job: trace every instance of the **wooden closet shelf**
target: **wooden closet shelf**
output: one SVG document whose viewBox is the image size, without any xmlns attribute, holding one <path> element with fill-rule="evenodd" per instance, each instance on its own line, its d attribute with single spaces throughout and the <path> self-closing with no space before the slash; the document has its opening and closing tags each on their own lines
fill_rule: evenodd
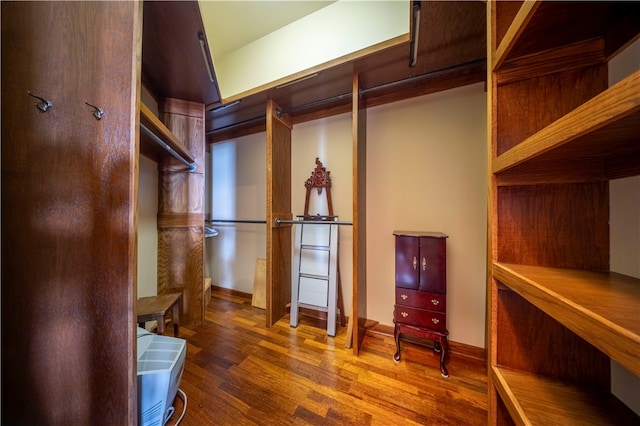
<svg viewBox="0 0 640 426">
<path fill-rule="evenodd" d="M 501 180 L 508 182 L 513 175 L 520 179 L 524 176 L 543 172 L 545 181 L 549 181 L 554 170 L 561 174 L 567 175 L 567 167 L 562 167 L 564 159 L 575 163 L 577 158 L 581 159 L 585 175 L 582 180 L 605 180 L 617 177 L 637 175 L 640 171 L 637 160 L 640 156 L 640 144 L 638 144 L 638 130 L 640 126 L 640 71 L 636 71 L 623 80 L 583 104 L 493 160 L 492 170 Z M 578 170 L 580 166 L 571 167 Z M 593 167 L 599 163 L 601 167 Z"/>
<path fill-rule="evenodd" d="M 145 104 L 140 102 L 140 124 L 146 127 L 164 143 L 170 148 L 190 163 L 194 163 L 195 159 L 189 152 L 181 141 L 177 139 L 173 133 L 161 122 Z M 144 132 L 140 132 L 140 150 L 142 154 L 156 161 L 162 158 L 172 156 L 169 152 L 155 142 Z"/>
<path fill-rule="evenodd" d="M 536 54 L 586 40 L 600 38 L 606 41 L 605 56 L 609 57 L 623 47 L 637 35 L 637 29 L 640 24 L 640 3 L 632 2 L 586 2 L 578 7 L 570 2 L 565 3 L 536 1 L 537 2 L 524 1 L 504 36 L 499 42 L 493 58 L 492 69 L 497 69 L 504 63 L 519 57 Z M 572 28 L 571 32 L 562 30 L 566 28 Z M 575 26 L 574 22 L 580 22 L 581 26 Z"/>
<path fill-rule="evenodd" d="M 572 331 L 635 374 L 640 377 L 640 365 L 637 361 L 637 355 L 640 351 L 640 279 L 612 272 L 600 272 L 572 269 L 553 268 L 539 266 L 493 263 L 494 277 Z"/>
<path fill-rule="evenodd" d="M 490 372 L 492 382 L 496 387 L 500 395 L 516 424 L 526 424 L 589 425 L 638 424 L 639 418 L 635 413 L 607 391 L 582 387 L 558 380 L 497 366 L 493 366 Z"/>
</svg>

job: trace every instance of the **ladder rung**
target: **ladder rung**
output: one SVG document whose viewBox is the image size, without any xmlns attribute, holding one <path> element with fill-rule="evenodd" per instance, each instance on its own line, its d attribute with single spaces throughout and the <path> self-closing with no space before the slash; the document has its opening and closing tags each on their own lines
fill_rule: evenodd
<svg viewBox="0 0 640 426">
<path fill-rule="evenodd" d="M 328 308 L 326 306 L 322 306 L 304 303 L 298 303 L 298 306 L 303 308 L 310 309 L 323 312 L 328 312 Z"/>
<path fill-rule="evenodd" d="M 329 251 L 330 249 L 330 247 L 325 245 L 300 245 L 301 249 L 314 250 L 325 251 Z"/>
<path fill-rule="evenodd" d="M 301 277 L 318 279 L 327 281 L 329 280 L 329 276 L 327 275 L 320 275 L 304 273 L 301 272 L 299 275 Z"/>
</svg>

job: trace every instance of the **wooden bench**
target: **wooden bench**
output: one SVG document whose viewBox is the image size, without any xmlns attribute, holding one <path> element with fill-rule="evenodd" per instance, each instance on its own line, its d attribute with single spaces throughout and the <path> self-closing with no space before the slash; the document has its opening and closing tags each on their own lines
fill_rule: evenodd
<svg viewBox="0 0 640 426">
<path fill-rule="evenodd" d="M 173 322 L 175 338 L 179 336 L 179 328 L 180 316 L 182 309 L 182 292 L 162 295 L 145 297 L 137 299 L 137 321 L 139 326 L 144 328 L 147 321 L 157 321 L 157 334 L 164 334 L 166 317 L 167 313 L 172 309 L 171 321 Z"/>
</svg>

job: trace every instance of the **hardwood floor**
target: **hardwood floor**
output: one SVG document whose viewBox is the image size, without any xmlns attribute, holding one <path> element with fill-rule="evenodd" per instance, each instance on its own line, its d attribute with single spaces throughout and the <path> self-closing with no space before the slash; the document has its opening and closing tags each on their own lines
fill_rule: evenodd
<svg viewBox="0 0 640 426">
<path fill-rule="evenodd" d="M 250 300 L 213 291 L 211 302 L 206 311 L 205 325 L 180 327 L 180 337 L 187 339 L 187 359 L 180 387 L 187 395 L 187 411 L 180 425 L 397 425 L 401 424 L 442 425 L 485 425 L 487 420 L 486 369 L 484 363 L 458 358 L 448 359 L 450 378 L 440 377 L 438 356 L 431 349 L 404 342 L 400 364 L 394 363 L 395 344 L 392 336 L 367 332 L 360 356 L 356 357 L 345 346 L 346 327 L 338 327 L 336 338 L 328 338 L 322 324 L 303 316 L 297 328 L 290 328 L 288 315 L 270 329 L 265 328 L 265 312 L 251 306 Z M 174 425 L 184 407 L 180 399 L 176 397 L 174 414 L 168 424 Z"/>
</svg>

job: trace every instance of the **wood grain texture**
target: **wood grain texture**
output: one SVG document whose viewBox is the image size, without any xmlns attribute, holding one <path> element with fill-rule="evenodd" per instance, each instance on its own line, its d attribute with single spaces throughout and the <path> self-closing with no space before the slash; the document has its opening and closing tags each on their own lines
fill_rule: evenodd
<svg viewBox="0 0 640 426">
<path fill-rule="evenodd" d="M 158 274 L 158 294 L 165 294 L 179 292 L 183 293 L 183 324 L 202 323 L 204 314 L 204 265 L 203 261 L 204 239 L 204 233 L 199 226 L 190 228 L 184 227 L 158 228 L 158 258 L 157 262 Z"/>
<path fill-rule="evenodd" d="M 504 16 L 502 23 L 510 22 L 503 37 L 498 38 L 500 41 L 492 58 L 492 70 L 494 70 L 502 64 L 519 38 L 529 22 L 542 2 L 536 1 L 527 1 L 517 5 L 517 11 L 515 5 L 508 6 L 511 13 L 517 12 L 512 21 Z M 501 17 L 507 12 L 503 8 Z"/>
<path fill-rule="evenodd" d="M 519 32 L 519 36 L 505 57 L 505 61 L 509 61 L 515 58 L 537 54 L 562 46 L 566 46 L 581 41 L 598 38 L 606 38 L 608 46 L 605 57 L 609 58 L 611 54 L 636 36 L 640 17 L 640 6 L 635 2 L 581 2 L 580 7 L 576 8 L 576 4 L 572 2 L 545 2 L 541 1 L 534 14 L 528 21 L 522 21 L 527 26 Z M 612 33 L 624 34 L 627 38 L 619 37 L 611 37 Z M 527 1 L 522 3 L 522 9 L 527 8 L 531 2 Z"/>
<path fill-rule="evenodd" d="M 137 105 L 140 67 L 141 3 L 131 2 L 1 2 L 2 141 L 1 145 L 2 263 L 1 307 L 2 341 L 2 424 L 90 425 L 95 424 L 135 424 L 137 410 L 135 402 L 136 194 L 138 138 Z M 39 112 L 29 91 L 54 103 L 47 112 Z M 84 101 L 97 105 L 106 112 L 99 122 Z"/>
<path fill-rule="evenodd" d="M 366 219 L 366 147 L 367 143 L 366 136 L 366 121 L 367 117 L 366 110 L 360 99 L 360 77 L 354 73 L 352 89 L 352 135 L 353 151 L 352 155 L 353 167 L 353 273 L 353 286 L 352 309 L 350 316 L 354 318 L 352 347 L 354 355 L 358 354 L 366 332 L 367 306 L 366 243 L 367 224 Z"/>
<path fill-rule="evenodd" d="M 610 394 L 610 359 L 617 360 L 638 375 L 640 305 L 637 280 L 609 273 L 609 179 L 640 175 L 638 71 L 608 89 L 607 71 L 610 55 L 639 38 L 640 4 L 617 2 L 560 3 L 556 2 L 487 2 L 488 33 L 489 83 L 489 252 L 488 279 L 489 413 L 488 420 L 490 425 L 561 424 L 636 424 L 640 420 Z"/>
<path fill-rule="evenodd" d="M 345 349 L 346 327 L 339 327 L 335 338 L 327 337 L 325 328 L 304 316 L 296 329 L 290 328 L 288 315 L 269 328 L 264 327 L 264 311 L 250 306 L 250 299 L 214 292 L 204 325 L 181 327 L 180 333 L 187 341 L 187 358 L 181 386 L 188 396 L 187 411 L 181 425 L 294 425 L 311 424 L 334 425 L 395 425 L 399 424 L 484 425 L 486 420 L 486 372 L 483 364 L 453 357 L 449 364 L 451 376 L 447 379 L 440 378 L 438 357 L 429 350 L 407 342 L 404 348 L 405 358 L 397 365 L 392 361 L 395 345 L 392 337 L 374 333 L 366 335 L 359 356 L 354 356 L 351 349 Z M 172 426 L 183 405 L 178 398 L 175 403 L 177 412 L 168 424 Z"/>
<path fill-rule="evenodd" d="M 608 229 L 609 211 L 607 183 L 596 183 L 564 184 L 555 184 L 505 187 L 498 188 L 497 213 L 498 220 L 497 239 L 497 258 L 499 262 L 600 270 L 609 270 L 609 242 Z"/>
<path fill-rule="evenodd" d="M 202 33 L 206 38 L 198 3 L 190 1 L 144 2 L 144 14 L 142 62 L 143 66 L 142 81 L 158 101 L 167 98 L 183 99 L 205 105 L 220 102 L 220 95 L 215 83 L 210 81 L 197 34 Z"/>
<path fill-rule="evenodd" d="M 619 400 L 606 391 L 585 388 L 546 378 L 505 368 L 495 367 L 491 372 L 494 382 L 498 384 L 500 393 L 505 396 L 504 401 L 512 401 L 506 405 L 517 424 L 557 424 L 581 426 L 586 425 L 628 425 L 637 424 L 640 419 L 631 409 L 627 407 Z"/>
<path fill-rule="evenodd" d="M 279 118 L 277 112 L 279 108 L 275 102 L 269 101 L 267 105 L 267 127 L 266 144 L 267 170 L 266 179 L 267 193 L 266 220 L 267 224 L 266 247 L 266 323 L 267 327 L 271 326 L 286 314 L 286 306 L 291 300 L 291 260 L 292 244 L 291 225 L 276 225 L 275 218 L 292 220 L 291 205 L 291 135 L 292 125 L 289 117 L 285 114 Z"/>
<path fill-rule="evenodd" d="M 586 159 L 597 157 L 604 161 L 615 158 L 636 155 L 640 152 L 636 131 L 640 126 L 640 71 L 636 71 L 622 81 L 594 97 L 534 134 L 496 158 L 491 169 L 495 174 L 523 163 L 534 164 L 539 169 L 545 169 L 544 165 L 532 161 L 536 159 L 573 159 L 577 157 Z"/>
<path fill-rule="evenodd" d="M 195 160 L 181 141 L 177 139 L 173 133 L 163 124 L 144 103 L 140 102 L 140 122 L 165 143 L 191 163 Z M 167 151 L 150 138 L 145 132 L 141 130 L 141 141 L 140 150 L 142 154 L 158 162 L 160 158 L 166 157 L 170 155 Z"/>
<path fill-rule="evenodd" d="M 499 114 L 495 119 L 497 127 L 496 154 L 500 155 L 517 145 L 524 140 L 570 112 L 599 93 L 607 87 L 607 66 L 603 64 L 534 78 L 512 82 L 500 86 L 497 95 L 496 102 L 500 105 Z"/>
<path fill-rule="evenodd" d="M 495 319 L 497 326 L 497 352 L 492 365 L 498 365 L 566 381 L 609 390 L 610 362 L 608 357 L 554 319 L 511 290 L 498 290 L 498 311 Z"/>
<path fill-rule="evenodd" d="M 191 172 L 174 158 L 164 158 L 159 165 L 158 228 L 158 294 L 182 292 L 183 298 L 183 324 L 201 324 L 204 320 L 204 231 L 205 187 L 204 177 L 205 167 L 204 108 L 202 104 L 175 99 L 167 99 L 159 104 L 160 118 L 169 130 L 184 146 L 193 157 L 197 165 L 196 172 Z"/>
<path fill-rule="evenodd" d="M 640 365 L 637 361 L 637 357 L 640 352 L 640 280 L 623 275 L 609 272 L 596 272 L 571 269 L 548 268 L 528 265 L 494 264 L 493 271 L 495 277 L 555 319 L 640 377 Z"/>
</svg>

